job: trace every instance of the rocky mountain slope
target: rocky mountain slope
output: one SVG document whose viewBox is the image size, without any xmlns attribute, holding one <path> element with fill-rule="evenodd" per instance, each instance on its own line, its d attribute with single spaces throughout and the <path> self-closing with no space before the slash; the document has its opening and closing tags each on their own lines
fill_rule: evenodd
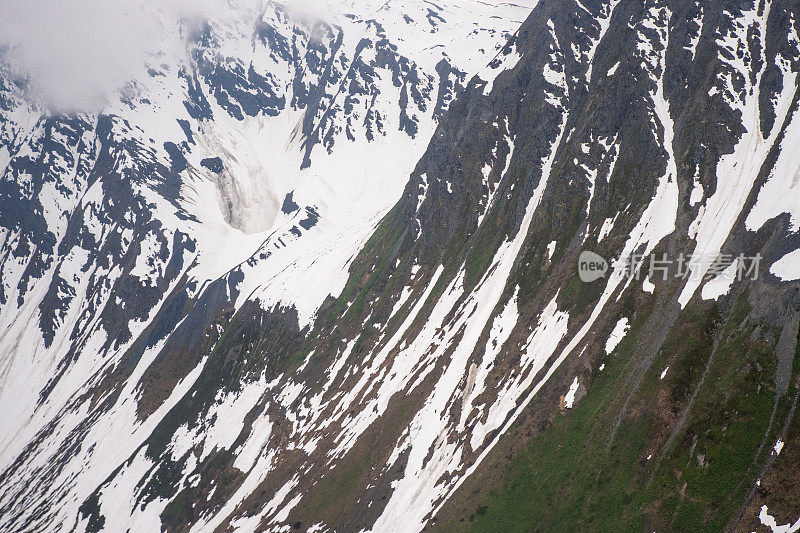
<svg viewBox="0 0 800 533">
<path fill-rule="evenodd" d="M 795 466 L 800 447 L 796 408 L 800 391 L 795 358 L 800 317 L 798 84 L 800 4 L 781 0 L 541 0 L 525 4 L 408 1 L 353 3 L 323 21 L 276 2 L 211 21 L 185 20 L 163 34 L 185 44 L 179 53 L 156 56 L 100 115 L 62 116 L 41 110 L 9 68 L 0 79 L 0 427 L 0 524 L 7 530 L 291 530 L 326 531 L 685 529 L 775 530 L 798 520 Z M 614 261 L 606 276 L 588 284 L 578 276 L 579 256 L 587 249 Z"/>
</svg>

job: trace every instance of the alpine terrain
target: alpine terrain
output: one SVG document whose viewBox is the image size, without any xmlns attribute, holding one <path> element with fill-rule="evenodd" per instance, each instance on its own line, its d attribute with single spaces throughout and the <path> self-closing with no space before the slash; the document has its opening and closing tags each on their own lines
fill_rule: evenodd
<svg viewBox="0 0 800 533">
<path fill-rule="evenodd" d="M 293 0 L 224 1 L 208 16 L 163 17 L 166 2 L 139 0 L 140 8 L 160 21 L 152 52 L 98 109 L 58 109 L 34 90 L 35 74 L 17 68 L 14 43 L 0 45 L 0 531 L 682 531 L 799 531 L 800 511 L 800 1 L 781 0 L 335 0 L 324 10 Z"/>
</svg>

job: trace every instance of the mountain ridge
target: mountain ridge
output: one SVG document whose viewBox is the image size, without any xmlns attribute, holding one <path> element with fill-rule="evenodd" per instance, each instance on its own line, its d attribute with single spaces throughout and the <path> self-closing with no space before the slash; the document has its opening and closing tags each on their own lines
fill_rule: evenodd
<svg viewBox="0 0 800 533">
<path fill-rule="evenodd" d="M 340 291 L 310 286 L 314 306 L 300 306 L 306 286 L 280 288 L 295 305 L 261 296 L 263 277 L 286 280 L 267 267 L 289 234 L 305 240 L 342 211 L 306 203 L 299 194 L 273 199 L 286 224 L 243 262 L 203 281 L 188 275 L 186 253 L 172 254 L 158 281 L 168 295 L 141 332 L 103 313 L 119 339 L 135 339 L 114 367 L 97 368 L 95 381 L 73 405 L 95 405 L 72 430 L 63 421 L 47 426 L 0 476 L 0 484 L 13 488 L 0 501 L 8 525 L 32 525 L 53 517 L 35 479 L 50 479 L 82 444 L 137 428 L 139 444 L 101 462 L 107 473 L 80 477 L 74 529 L 125 528 L 287 530 L 352 530 L 620 528 L 749 530 L 794 520 L 791 458 L 796 453 L 797 353 L 797 273 L 789 259 L 796 246 L 791 198 L 796 162 L 788 145 L 797 129 L 798 7 L 790 2 L 721 1 L 541 2 L 483 70 L 469 80 L 438 118 L 399 198 L 348 248 Z M 163 176 L 161 203 L 169 203 L 187 157 L 167 160 L 137 156 L 128 177 Z M 617 260 L 605 280 L 584 284 L 576 274 L 579 253 L 588 249 Z M 764 256 L 758 279 L 717 280 L 739 254 Z M 685 277 L 661 278 L 647 258 L 694 254 Z M 400 84 L 397 130 L 414 144 L 407 106 L 415 102 L 411 84 Z M 348 157 L 342 142 L 303 126 L 307 140 Z M 244 102 L 220 105 L 233 121 L 248 114 Z M 190 245 L 177 230 L 165 239 L 177 250 Z M 623 265 L 641 260 L 642 277 L 627 277 Z M 318 271 L 295 259 L 309 286 Z M 354 239 L 332 240 L 330 231 L 320 239 L 325 250 Z M 169 248 L 162 236 L 151 248 L 150 258 Z M 67 484 L 49 490 L 65 499 L 75 489 Z M 136 149 L 120 141 L 118 158 Z M 133 205 L 144 221 L 153 208 Z M 53 456 L 43 443 L 63 443 Z M 138 300 L 123 292 L 122 307 Z M 136 268 L 159 267 L 136 259 Z"/>
</svg>

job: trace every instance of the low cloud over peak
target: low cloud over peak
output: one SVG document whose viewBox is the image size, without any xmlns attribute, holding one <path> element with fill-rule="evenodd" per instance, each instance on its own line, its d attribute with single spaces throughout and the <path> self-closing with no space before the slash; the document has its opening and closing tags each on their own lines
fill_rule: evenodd
<svg viewBox="0 0 800 533">
<path fill-rule="evenodd" d="M 137 75 L 148 61 L 155 61 L 158 54 L 169 53 L 181 54 L 183 45 L 177 30 L 182 20 L 196 18 L 224 20 L 255 17 L 263 10 L 264 0 L 0 0 L 0 60 L 10 67 L 16 76 L 27 79 L 30 95 L 38 101 L 60 112 L 95 111 L 101 109 L 117 90 Z M 322 17 L 329 16 L 340 4 L 351 8 L 360 1 L 324 0 L 289 0 L 280 2 L 298 14 Z"/>
</svg>

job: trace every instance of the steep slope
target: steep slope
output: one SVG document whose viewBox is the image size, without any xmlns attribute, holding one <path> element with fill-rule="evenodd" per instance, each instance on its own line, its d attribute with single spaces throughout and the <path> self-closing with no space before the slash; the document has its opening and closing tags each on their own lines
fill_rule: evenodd
<svg viewBox="0 0 800 533">
<path fill-rule="evenodd" d="M 754 529 L 797 521 L 794 457 L 800 449 L 795 412 L 800 389 L 795 364 L 799 319 L 795 192 L 800 5 L 784 1 L 541 1 L 493 60 L 470 79 L 430 60 L 429 66 L 467 84 L 438 114 L 429 105 L 448 83 L 423 92 L 417 75 L 377 53 L 373 62 L 390 67 L 397 111 L 383 150 L 359 160 L 359 168 L 382 168 L 399 141 L 419 137 L 393 166 L 412 178 L 373 213 L 340 196 L 310 194 L 351 164 L 347 102 L 331 117 L 310 100 L 298 105 L 303 121 L 280 117 L 265 139 L 303 138 L 292 160 L 311 184 L 274 187 L 275 197 L 247 205 L 235 183 L 249 163 L 225 177 L 197 179 L 198 199 L 210 182 L 230 204 L 214 212 L 220 221 L 251 233 L 247 261 L 219 267 L 200 253 L 226 242 L 230 232 L 211 240 L 155 226 L 170 263 L 142 262 L 164 297 L 147 307 L 146 290 L 117 281 L 108 289 L 106 256 L 126 242 L 143 248 L 147 232 L 101 240 L 81 249 L 97 253 L 96 288 L 75 290 L 79 268 L 68 269 L 40 292 L 105 308 L 90 318 L 114 335 L 55 334 L 51 345 L 70 344 L 61 378 L 38 394 L 38 407 L 4 448 L 0 517 L 10 528 L 54 522 L 84 530 L 161 527 L 170 530 L 334 530 L 509 529 Z M 94 165 L 105 190 L 148 181 L 141 205 L 119 206 L 117 195 L 105 201 L 142 219 L 166 211 L 209 228 L 174 184 L 219 162 L 196 160 L 213 152 L 175 145 L 168 162 L 144 157 L 135 142 L 115 138 L 126 118 L 104 117 Z M 246 117 L 251 86 L 235 99 L 225 77 L 204 63 L 205 48 L 219 46 L 200 31 L 186 87 L 189 111 L 248 142 L 258 135 L 224 123 Z M 91 182 L 65 152 L 44 146 L 48 158 L 29 157 L 39 175 Z M 587 249 L 617 260 L 605 278 L 586 284 L 577 275 L 578 256 Z M 45 238 L 29 252 L 8 253 L 9 272 L 47 271 Z M 4 346 L 47 346 L 47 336 L 16 322 L 3 335 Z M 246 208 L 277 200 L 283 207 L 265 236 Z M 740 256 L 763 256 L 757 278 L 728 279 Z M 43 296 L 26 312 L 75 327 L 58 308 L 50 315 Z M 213 134 L 220 149 L 244 158 L 260 152 Z M 683 257 L 684 276 L 656 269 L 662 256 Z M 36 299 L 6 289 L 15 312 Z M 109 291 L 137 314 L 114 312 L 105 299 Z M 35 186 L 29 201 L 51 206 L 45 186 Z M 82 139 L 75 125 L 45 137 Z M 88 239 L 90 224 L 74 223 L 64 229 Z M 423 16 L 431 26 L 444 15 L 441 6 Z M 428 98 L 425 110 L 416 102 L 414 87 Z M 25 402 L 5 381 L 2 393 Z M 640 278 L 627 275 L 630 263 L 642 268 Z M 210 135 L 190 122 L 192 136 Z M 266 90 L 258 95 L 259 107 L 271 99 Z M 99 224 L 114 233 L 125 224 Z M 21 363 L 6 375 L 24 376 Z M 26 236 L 39 228 L 31 216 Z M 232 252 L 213 253 L 224 263 Z M 363 200 L 384 197 L 373 190 Z"/>
<path fill-rule="evenodd" d="M 0 395 L 2 436 L 3 520 L 6 525 L 72 523 L 83 500 L 144 441 L 199 374 L 219 334 L 214 321 L 244 306 L 276 314 L 296 338 L 329 294 L 338 294 L 347 278 L 347 267 L 378 221 L 398 198 L 436 123 L 473 70 L 486 64 L 530 10 L 520 6 L 464 2 L 428 6 L 425 2 L 360 3 L 355 14 L 346 6 L 323 21 L 279 2 L 257 8 L 243 3 L 209 21 L 182 19 L 176 27 L 163 27 L 159 52 L 99 115 L 60 116 L 43 110 L 28 98 L 26 81 L 3 69 L 0 215 L 2 230 L 0 289 Z"/>
</svg>

